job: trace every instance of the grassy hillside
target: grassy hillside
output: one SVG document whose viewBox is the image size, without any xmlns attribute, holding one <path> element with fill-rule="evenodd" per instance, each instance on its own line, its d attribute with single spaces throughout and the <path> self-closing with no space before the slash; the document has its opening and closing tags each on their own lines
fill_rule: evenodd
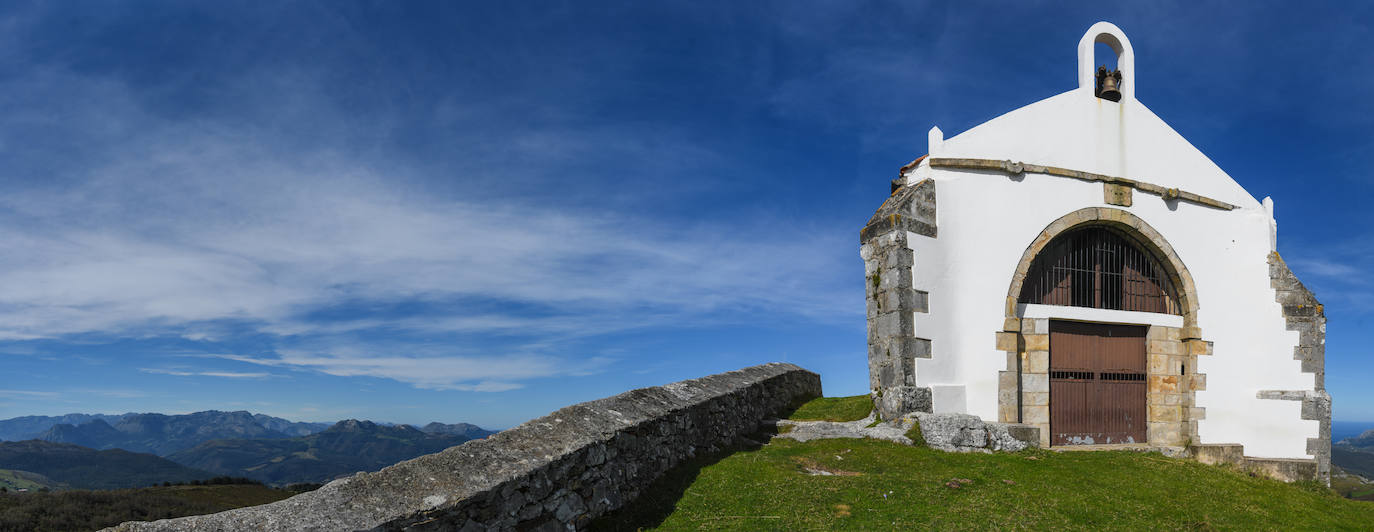
<svg viewBox="0 0 1374 532">
<path fill-rule="evenodd" d="M 37 490 L 43 488 L 60 488 L 65 486 L 40 474 L 25 471 L 0 469 L 0 488 L 4 488 L 7 491 L 16 491 L 20 489 Z"/>
<path fill-rule="evenodd" d="M 866 418 L 873 410 L 872 399 L 866 395 L 845 397 L 827 397 L 814 399 L 805 403 L 796 409 L 788 418 L 799 421 L 828 421 L 837 422 L 854 421 Z"/>
<path fill-rule="evenodd" d="M 1374 478 L 1374 453 L 1367 448 L 1363 449 L 1357 449 L 1344 446 L 1332 446 L 1332 463 L 1350 472 L 1369 478 Z"/>
<path fill-rule="evenodd" d="M 1374 503 L 1347 500 L 1314 483 L 1289 484 L 1153 453 L 1028 451 L 1023 453 L 959 454 L 872 440 L 840 439 L 802 443 L 780 439 L 759 448 L 698 460 L 674 470 L 627 510 L 598 521 L 595 528 L 611 530 L 664 529 L 820 530 L 825 529 L 891 530 L 960 529 L 1228 529 L 1370 529 L 1374 524 Z"/>
<path fill-rule="evenodd" d="M 211 473 L 186 467 L 156 456 L 117 449 L 99 451 L 71 444 L 47 442 L 38 440 L 27 440 L 19 442 L 0 442 L 0 468 L 33 472 L 70 487 L 88 489 L 111 489 L 147 486 L 164 482 L 183 482 L 214 477 Z"/>
<path fill-rule="evenodd" d="M 0 531 L 67 531 L 96 530 L 131 520 L 151 520 L 209 513 L 281 500 L 296 493 L 257 485 L 241 485 L 232 485 L 156 487 L 105 491 L 67 491 L 47 493 L 0 494 Z"/>
</svg>

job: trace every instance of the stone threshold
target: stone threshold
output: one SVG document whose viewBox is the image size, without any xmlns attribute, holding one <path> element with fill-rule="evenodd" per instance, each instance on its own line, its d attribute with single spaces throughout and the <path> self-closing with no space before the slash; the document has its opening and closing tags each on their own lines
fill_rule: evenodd
<svg viewBox="0 0 1374 532">
<path fill-rule="evenodd" d="M 1130 444 L 1087 444 L 1050 446 L 1048 450 L 1059 452 L 1107 451 L 1157 452 L 1166 456 L 1183 458 L 1190 456 L 1186 448 L 1179 446 L 1167 446 L 1153 445 L 1146 443 L 1132 443 Z"/>
</svg>

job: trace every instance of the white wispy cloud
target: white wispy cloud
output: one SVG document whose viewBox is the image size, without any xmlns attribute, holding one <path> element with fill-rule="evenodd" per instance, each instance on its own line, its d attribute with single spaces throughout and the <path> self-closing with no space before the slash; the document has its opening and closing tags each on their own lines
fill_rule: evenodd
<svg viewBox="0 0 1374 532">
<path fill-rule="evenodd" d="M 336 376 L 386 378 L 408 383 L 424 389 L 496 392 L 522 388 L 521 381 L 565 375 L 586 375 L 598 372 L 610 361 L 606 358 L 594 357 L 571 361 L 564 358 L 526 354 L 499 356 L 401 356 L 372 352 L 363 347 L 349 345 L 338 347 L 326 352 L 314 351 L 281 350 L 274 356 L 216 355 L 220 358 L 259 365 L 309 369 Z"/>
<path fill-rule="evenodd" d="M 97 139 L 95 153 L 114 152 L 70 172 L 62 186 L 20 186 L 0 198 L 0 235 L 8 251 L 0 261 L 0 339 L 48 338 L 76 333 L 159 334 L 180 327 L 188 338 L 214 338 L 213 320 L 247 320 L 274 334 L 305 334 L 324 329 L 383 327 L 456 331 L 602 330 L 643 325 L 635 320 L 602 318 L 644 316 L 649 323 L 723 310 L 763 309 L 816 317 L 857 312 L 857 304 L 838 303 L 833 249 L 851 250 L 850 234 L 753 220 L 768 230 L 742 231 L 727 224 L 674 225 L 644 213 L 613 213 L 516 198 L 475 197 L 463 191 L 433 194 L 434 183 L 415 179 L 403 164 L 381 172 L 377 163 L 337 152 L 279 153 L 244 132 L 162 121 L 146 115 L 119 86 L 93 84 L 76 101 L 101 101 L 85 120 L 112 124 L 120 140 Z M 366 318 L 336 325 L 307 318 L 311 311 L 350 301 L 454 300 L 473 297 L 537 304 L 589 316 L 583 320 L 557 312 L 543 317 L 464 313 L 420 319 Z M 45 83 L 6 88 L 24 94 L 54 85 L 83 85 L 55 73 Z"/>
<path fill-rule="evenodd" d="M 51 391 L 29 390 L 0 389 L 0 397 L 34 399 L 55 398 L 60 396 L 61 394 Z"/>
<path fill-rule="evenodd" d="M 1351 282 L 1365 282 L 1364 277 L 1360 275 L 1365 269 L 1353 262 L 1347 262 L 1318 258 L 1298 258 L 1291 261 L 1293 267 L 1318 276 L 1336 278 Z"/>
<path fill-rule="evenodd" d="M 138 370 L 145 373 L 178 376 L 202 376 L 228 378 L 266 378 L 274 375 L 264 372 L 240 372 L 218 371 L 190 371 L 155 368 L 141 368 Z"/>
<path fill-rule="evenodd" d="M 506 126 L 490 105 L 454 99 L 438 108 L 433 119 L 453 134 L 447 174 L 381 151 L 350 149 L 372 136 L 376 121 L 353 121 L 349 110 L 330 107 L 331 87 L 306 70 L 247 74 L 223 89 L 249 118 L 168 116 L 146 97 L 148 89 L 51 65 L 30 65 L 26 75 L 0 80 L 0 110 L 9 126 L 0 129 L 0 157 L 14 160 L 6 177 L 13 178 L 0 203 L 0 340 L 175 337 L 213 343 L 247 331 L 283 339 L 273 354 L 236 359 L 253 364 L 307 369 L 340 376 L 382 376 L 426 388 L 489 391 L 513 389 L 528 379 L 599 371 L 609 360 L 555 350 L 558 341 L 647 327 L 711 324 L 763 312 L 806 320 L 852 319 L 863 311 L 851 287 L 857 262 L 852 228 L 821 227 L 761 212 L 713 222 L 660 216 L 655 204 L 673 202 L 673 192 L 711 186 L 708 169 L 719 160 L 710 149 L 658 124 L 635 126 Z M 505 357 L 422 349 L 436 338 L 458 335 L 473 345 L 504 337 L 521 338 Z M 623 197 L 607 176 L 592 167 L 607 160 L 643 174 L 614 179 L 651 184 Z M 351 353 L 339 349 L 372 331 L 402 332 L 410 339 Z M 144 373 L 250 378 L 260 373 L 149 366 Z M 423 314 L 355 310 L 408 304 L 431 307 Z"/>
</svg>

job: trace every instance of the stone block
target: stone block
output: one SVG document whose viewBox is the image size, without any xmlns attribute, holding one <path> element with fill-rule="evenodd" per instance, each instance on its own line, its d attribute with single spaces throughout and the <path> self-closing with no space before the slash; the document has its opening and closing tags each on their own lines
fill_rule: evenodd
<svg viewBox="0 0 1374 532">
<path fill-rule="evenodd" d="M 1147 425 L 1147 442 L 1153 445 L 1181 445 L 1183 441 L 1180 424 L 1176 422 L 1149 422 Z"/>
<path fill-rule="evenodd" d="M 1027 424 L 1038 425 L 1047 425 L 1049 422 L 1049 406 L 1023 406 L 1023 413 L 1022 422 Z"/>
<path fill-rule="evenodd" d="M 987 423 L 986 427 L 987 431 L 988 448 L 997 451 L 1015 452 L 1030 448 L 1039 446 L 1039 428 L 1017 423 Z"/>
<path fill-rule="evenodd" d="M 1183 340 L 1198 339 L 1202 338 L 1200 328 L 1196 326 L 1186 326 L 1180 329 L 1174 329 L 1176 336 L 1171 336 L 1171 339 L 1176 340 Z"/>
<path fill-rule="evenodd" d="M 1301 409 L 1300 418 L 1307 420 L 1329 420 L 1331 413 L 1332 404 L 1330 395 L 1324 391 L 1318 391 L 1314 392 L 1305 392 Z"/>
<path fill-rule="evenodd" d="M 1188 415 L 1187 419 L 1191 421 L 1201 420 L 1206 418 L 1206 407 L 1189 407 L 1187 410 Z"/>
<path fill-rule="evenodd" d="M 911 306 L 909 310 L 920 313 L 929 313 L 929 292 L 918 290 L 913 290 Z"/>
<path fill-rule="evenodd" d="M 1031 335 L 1023 335 L 1025 346 L 1025 350 L 1030 351 L 1049 351 L 1049 334 L 1033 334 Z"/>
<path fill-rule="evenodd" d="M 1050 397 L 1048 392 L 1023 392 L 1022 397 L 1022 404 L 1028 406 L 1049 406 Z"/>
<path fill-rule="evenodd" d="M 1209 353 L 1207 342 L 1195 339 L 1186 342 L 1187 354 L 1191 356 L 1197 356 L 1210 354 Z"/>
<path fill-rule="evenodd" d="M 1179 391 L 1179 376 L 1173 375 L 1150 375 L 1147 379 L 1149 393 L 1175 392 Z"/>
<path fill-rule="evenodd" d="M 878 363 L 878 376 L 881 389 L 887 389 L 904 384 L 904 377 L 892 360 L 885 360 Z"/>
<path fill-rule="evenodd" d="M 880 337 L 888 338 L 909 337 L 914 336 L 914 316 L 909 312 L 886 312 L 879 315 L 876 320 L 876 334 Z"/>
<path fill-rule="evenodd" d="M 1157 325 L 1153 325 L 1148 327 L 1146 335 L 1146 340 L 1168 340 L 1168 334 L 1166 330 L 1170 327 Z"/>
<path fill-rule="evenodd" d="M 1147 354 L 1147 370 L 1149 374 L 1156 375 L 1161 375 L 1168 372 L 1170 357 L 1162 354 Z"/>
<path fill-rule="evenodd" d="M 996 332 L 996 348 L 1001 351 L 1016 352 L 1018 351 L 1019 333 L 1010 332 Z"/>
<path fill-rule="evenodd" d="M 880 307 L 882 311 L 917 312 L 926 312 L 926 293 L 909 288 L 901 288 L 888 291 L 882 293 L 879 299 Z"/>
<path fill-rule="evenodd" d="M 1188 450 L 1195 460 L 1201 463 L 1210 465 L 1227 464 L 1240 466 L 1244 463 L 1243 448 L 1241 444 L 1218 443 L 1214 444 L 1194 444 L 1189 446 Z"/>
<path fill-rule="evenodd" d="M 1017 391 L 1017 384 L 1016 380 L 1017 375 L 1015 371 L 999 371 L 998 376 L 998 386 L 999 392 L 1008 391 L 1014 393 Z"/>
<path fill-rule="evenodd" d="M 885 269 L 877 273 L 880 275 L 878 286 L 879 290 L 892 290 L 902 288 L 912 288 L 912 278 L 910 269 Z"/>
<path fill-rule="evenodd" d="M 1245 457 L 1245 469 L 1249 472 L 1287 482 L 1303 480 L 1312 480 L 1318 478 L 1318 465 L 1315 459 L 1294 459 Z"/>
<path fill-rule="evenodd" d="M 976 416 L 967 414 L 944 413 L 940 414 L 917 414 L 916 418 L 926 444 L 933 448 L 949 451 L 964 450 L 968 448 L 984 448 L 988 446 L 988 434 L 985 423 Z"/>
<path fill-rule="evenodd" d="M 1192 391 L 1206 391 L 1206 374 L 1195 374 L 1189 377 L 1189 389 Z"/>
<path fill-rule="evenodd" d="M 882 396 L 875 399 L 875 407 L 881 419 L 888 420 L 897 419 L 906 414 L 916 412 L 931 412 L 931 392 L 929 388 L 904 385 L 884 388 Z"/>
<path fill-rule="evenodd" d="M 1017 318 L 1005 318 L 1004 323 L 1003 332 L 1019 332 L 1021 329 L 1021 319 Z"/>
<path fill-rule="evenodd" d="M 1023 393 L 1030 392 L 1049 392 L 1049 381 L 1048 374 L 1023 373 L 1021 374 L 1022 380 L 1022 389 Z"/>
<path fill-rule="evenodd" d="M 1174 356 L 1179 356 L 1184 354 L 1183 346 L 1180 342 L 1173 340 L 1151 340 L 1147 342 L 1146 349 L 1147 353 L 1156 354 L 1162 354 Z"/>
<path fill-rule="evenodd" d="M 1119 184 L 1109 183 L 1103 183 L 1104 187 L 1104 202 L 1110 205 L 1129 207 L 1132 205 L 1132 194 L 1133 190 L 1131 187 Z M 1118 214 L 1117 218 L 1121 218 Z"/>
<path fill-rule="evenodd" d="M 888 251 L 885 255 L 884 260 L 884 266 L 889 269 L 895 270 L 900 269 L 910 269 L 914 264 L 914 255 L 911 249 L 904 248 L 897 248 Z"/>
<path fill-rule="evenodd" d="M 918 358 L 931 358 L 932 354 L 932 348 L 931 341 L 927 339 L 911 337 L 893 339 L 893 344 L 897 349 L 902 359 L 907 360 Z"/>
<path fill-rule="evenodd" d="M 1004 401 L 999 398 L 998 411 L 998 421 L 1005 423 L 1017 422 L 1017 406 L 1015 401 Z"/>
<path fill-rule="evenodd" d="M 1176 423 L 1182 421 L 1182 408 L 1178 406 L 1160 405 L 1150 406 L 1148 421 L 1153 422 L 1157 422 Z"/>
<path fill-rule="evenodd" d="M 1021 328 L 1020 332 L 1023 334 L 1049 334 L 1048 325 L 1049 319 L 1037 318 L 1023 318 L 1021 321 Z"/>
<path fill-rule="evenodd" d="M 1049 367 L 1050 355 L 1049 351 L 1035 350 L 1026 352 L 1023 364 L 1023 371 L 1030 373 L 1049 373 Z"/>
</svg>

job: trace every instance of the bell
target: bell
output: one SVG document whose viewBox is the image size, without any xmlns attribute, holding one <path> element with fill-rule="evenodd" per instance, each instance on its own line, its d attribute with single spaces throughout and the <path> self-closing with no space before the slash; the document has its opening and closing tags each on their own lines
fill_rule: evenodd
<svg viewBox="0 0 1374 532">
<path fill-rule="evenodd" d="M 1099 66 L 1096 76 L 1096 86 L 1095 95 L 1100 98 L 1115 102 L 1119 102 L 1122 96 L 1119 89 L 1122 76 L 1120 70 L 1115 70 L 1108 72 L 1104 66 Z"/>
</svg>

